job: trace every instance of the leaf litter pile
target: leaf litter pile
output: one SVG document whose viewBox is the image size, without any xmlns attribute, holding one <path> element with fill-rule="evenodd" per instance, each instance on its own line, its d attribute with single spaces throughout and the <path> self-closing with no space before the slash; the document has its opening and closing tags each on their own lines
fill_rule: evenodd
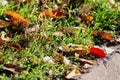
<svg viewBox="0 0 120 80">
<path fill-rule="evenodd" d="M 120 5 L 120 1 L 108 0 L 104 1 L 104 0 L 99 1 L 95 0 L 14 0 L 8 1 L 4 0 L 0 2 L 0 60 L 0 79 L 34 79 L 51 80 L 55 79 L 56 80 L 73 79 L 80 76 L 82 74 L 88 73 L 95 63 L 97 59 L 108 57 L 106 51 L 99 45 L 106 45 L 109 43 L 118 45 L 120 42 Z"/>
</svg>

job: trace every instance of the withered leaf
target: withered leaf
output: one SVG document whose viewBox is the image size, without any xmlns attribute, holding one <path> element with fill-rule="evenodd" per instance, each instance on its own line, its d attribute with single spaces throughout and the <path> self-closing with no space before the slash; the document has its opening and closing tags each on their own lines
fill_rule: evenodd
<svg viewBox="0 0 120 80">
<path fill-rule="evenodd" d="M 4 28 L 8 26 L 9 24 L 9 23 L 5 21 L 0 19 L 0 28 Z"/>
<path fill-rule="evenodd" d="M 10 20 L 13 21 L 18 21 L 20 23 L 26 23 L 28 26 L 30 24 L 30 20 L 29 19 L 25 19 L 20 13 L 13 11 L 7 11 L 6 14 L 9 18 L 10 16 Z"/>
<path fill-rule="evenodd" d="M 61 30 L 66 33 L 70 33 L 74 34 L 75 32 L 79 30 L 78 27 L 62 27 Z"/>
<path fill-rule="evenodd" d="M 114 38 L 110 33 L 102 31 L 93 31 L 92 34 L 94 35 L 98 35 L 102 37 L 104 39 L 110 41 L 114 40 Z"/>
<path fill-rule="evenodd" d="M 11 38 L 7 36 L 8 35 L 4 32 L 1 32 L 0 43 L 1 44 L 5 43 L 6 42 L 10 42 Z"/>
<path fill-rule="evenodd" d="M 78 69 L 74 69 L 68 74 L 67 74 L 66 78 L 69 79 L 71 79 L 77 77 L 81 75 L 80 71 Z"/>
<path fill-rule="evenodd" d="M 47 63 L 55 64 L 55 60 L 52 58 L 48 56 L 45 56 L 43 59 L 44 62 L 49 62 Z"/>
<path fill-rule="evenodd" d="M 5 70 L 9 71 L 13 73 L 18 73 L 19 74 L 23 72 L 23 69 L 22 68 L 17 66 L 18 65 L 10 64 L 5 64 L 2 66 L 3 70 Z"/>
<path fill-rule="evenodd" d="M 89 21 L 89 22 L 93 21 L 94 17 L 92 16 L 81 16 L 81 20 L 84 21 Z"/>
<path fill-rule="evenodd" d="M 71 60 L 69 60 L 64 56 L 58 53 L 57 54 L 56 53 L 54 57 L 60 60 L 58 61 L 61 62 L 65 64 L 66 65 L 70 65 L 71 64 L 70 61 Z"/>
<path fill-rule="evenodd" d="M 12 44 L 8 44 L 7 47 L 10 48 L 11 48 L 17 51 L 21 51 L 22 49 L 21 45 L 18 43 L 16 42 Z"/>
<path fill-rule="evenodd" d="M 87 63 L 85 63 L 83 67 L 83 68 L 87 69 L 88 68 L 92 68 L 94 66 Z"/>
<path fill-rule="evenodd" d="M 62 37 L 64 35 L 61 31 L 57 31 L 53 33 L 54 36 L 58 36 Z"/>
<path fill-rule="evenodd" d="M 74 52 L 80 54 L 87 54 L 88 52 L 88 46 L 81 45 L 73 44 L 69 44 L 65 46 L 62 46 L 58 47 L 58 49 L 64 52 Z"/>
<path fill-rule="evenodd" d="M 93 60 L 89 60 L 81 58 L 79 60 L 82 62 L 92 65 L 95 63 Z"/>
</svg>

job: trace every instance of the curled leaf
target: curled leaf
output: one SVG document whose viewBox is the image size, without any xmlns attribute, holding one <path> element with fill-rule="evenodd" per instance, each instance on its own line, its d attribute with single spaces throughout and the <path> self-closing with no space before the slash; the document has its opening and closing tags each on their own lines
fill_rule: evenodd
<svg viewBox="0 0 120 80">
<path fill-rule="evenodd" d="M 88 47 L 83 45 L 71 44 L 67 44 L 69 45 L 63 46 L 58 47 L 58 49 L 64 52 L 73 52 L 79 54 L 87 54 L 88 52 Z"/>
<path fill-rule="evenodd" d="M 114 40 L 114 37 L 109 33 L 101 31 L 93 31 L 92 34 L 94 35 L 98 35 L 102 37 L 104 39 L 110 41 Z"/>
<path fill-rule="evenodd" d="M 1 44 L 5 43 L 6 42 L 10 42 L 11 38 L 7 36 L 8 35 L 4 32 L 1 32 L 0 43 Z"/>
<path fill-rule="evenodd" d="M 8 44 L 7 47 L 10 48 L 11 48 L 17 51 L 21 51 L 22 49 L 21 45 L 18 43 L 16 42 L 12 44 Z"/>
<path fill-rule="evenodd" d="M 89 22 L 93 21 L 94 17 L 92 16 L 81 16 L 81 20 L 84 21 L 89 21 Z"/>
<path fill-rule="evenodd" d="M 8 18 L 9 16 L 12 21 L 18 21 L 20 23 L 26 23 L 28 26 L 30 24 L 30 20 L 26 19 L 20 14 L 18 12 L 12 11 L 7 11 L 6 16 L 7 14 Z"/>
<path fill-rule="evenodd" d="M 0 28 L 4 28 L 8 26 L 9 24 L 9 23 L 5 21 L 0 19 Z"/>
<path fill-rule="evenodd" d="M 84 64 L 83 68 L 87 69 L 88 68 L 92 68 L 94 66 L 89 64 L 85 63 L 87 64 Z"/>
<path fill-rule="evenodd" d="M 65 64 L 66 65 L 70 65 L 71 64 L 70 61 L 71 60 L 69 60 L 64 56 L 60 54 L 57 53 L 55 56 L 56 59 L 57 57 L 57 61 L 59 58 L 59 62 L 61 62 Z"/>
<path fill-rule="evenodd" d="M 71 79 L 77 77 L 81 75 L 80 71 L 78 69 L 74 69 L 69 73 L 68 73 L 66 77 L 67 79 Z"/>
<path fill-rule="evenodd" d="M 10 64 L 5 64 L 2 66 L 3 70 L 5 70 L 9 71 L 13 73 L 18 73 L 19 74 L 23 72 L 23 69 L 22 68 L 17 66 L 18 65 Z"/>
<path fill-rule="evenodd" d="M 94 61 L 93 60 L 89 60 L 81 58 L 79 60 L 82 62 L 92 65 L 94 64 Z"/>
<path fill-rule="evenodd" d="M 102 38 L 110 41 L 114 39 L 112 35 L 111 37 L 111 34 L 106 32 L 100 31 L 98 31 L 98 36 L 99 34 Z"/>
<path fill-rule="evenodd" d="M 91 48 L 90 49 L 90 55 L 94 55 L 93 56 L 105 58 L 106 56 L 106 55 L 103 50 L 102 50 L 98 48 L 93 47 Z"/>
</svg>

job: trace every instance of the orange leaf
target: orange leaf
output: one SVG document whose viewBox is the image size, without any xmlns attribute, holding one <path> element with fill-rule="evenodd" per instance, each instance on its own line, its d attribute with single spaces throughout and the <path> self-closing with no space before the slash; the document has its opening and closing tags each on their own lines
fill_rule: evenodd
<svg viewBox="0 0 120 80">
<path fill-rule="evenodd" d="M 47 10 L 44 11 L 44 12 L 47 17 L 57 18 L 58 17 L 63 16 L 63 15 L 65 11 L 65 9 L 59 9 L 61 10 L 57 9 L 55 10 L 51 10 L 53 11 Z"/>
<path fill-rule="evenodd" d="M 53 15 L 51 11 L 49 10 L 45 10 L 44 12 L 47 17 L 51 17 Z"/>
<path fill-rule="evenodd" d="M 14 11 L 7 11 L 6 15 L 12 18 L 10 19 L 13 21 L 17 21 L 21 23 L 25 23 L 29 25 L 30 23 L 31 22 L 27 19 L 26 19 L 20 14 Z"/>
<path fill-rule="evenodd" d="M 112 37 L 110 33 L 107 33 L 102 31 L 98 31 L 98 36 L 99 34 L 102 38 L 110 41 L 113 40 L 113 35 Z"/>
<path fill-rule="evenodd" d="M 92 16 L 83 16 L 81 17 L 82 21 L 89 21 L 89 22 L 93 21 L 94 17 Z"/>
</svg>

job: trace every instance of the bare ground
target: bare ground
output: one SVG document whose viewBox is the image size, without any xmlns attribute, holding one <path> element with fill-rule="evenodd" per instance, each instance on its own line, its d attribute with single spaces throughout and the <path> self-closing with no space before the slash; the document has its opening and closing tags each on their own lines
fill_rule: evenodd
<svg viewBox="0 0 120 80">
<path fill-rule="evenodd" d="M 109 48 L 115 49 L 115 51 L 111 53 L 110 52 L 107 56 L 107 58 L 102 59 L 98 59 L 96 64 L 95 64 L 93 68 L 91 68 L 90 72 L 82 75 L 83 76 L 79 77 L 80 78 L 76 80 L 120 80 L 120 45 L 116 45 L 118 46 L 113 46 Z"/>
</svg>

